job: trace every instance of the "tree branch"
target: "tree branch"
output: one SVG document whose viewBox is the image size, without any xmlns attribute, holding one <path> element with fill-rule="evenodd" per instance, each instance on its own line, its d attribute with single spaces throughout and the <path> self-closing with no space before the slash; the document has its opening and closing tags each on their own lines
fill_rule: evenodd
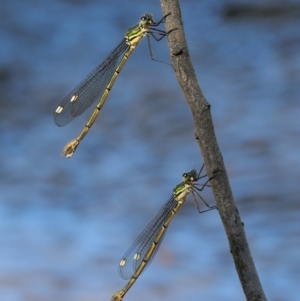
<svg viewBox="0 0 300 301">
<path fill-rule="evenodd" d="M 160 0 L 162 9 L 164 15 L 171 13 L 166 19 L 165 23 L 167 31 L 171 31 L 168 35 L 168 43 L 173 67 L 179 84 L 191 110 L 194 120 L 196 137 L 204 160 L 208 175 L 213 177 L 211 184 L 213 192 L 221 219 L 223 223 L 229 243 L 230 248 L 238 275 L 246 297 L 247 301 L 260 301 L 267 300 L 260 282 L 248 244 L 244 230 L 244 226 L 235 203 L 222 157 L 216 138 L 212 119 L 210 111 L 210 105 L 205 98 L 197 80 L 190 58 L 184 32 L 180 8 L 178 0 Z"/>
</svg>

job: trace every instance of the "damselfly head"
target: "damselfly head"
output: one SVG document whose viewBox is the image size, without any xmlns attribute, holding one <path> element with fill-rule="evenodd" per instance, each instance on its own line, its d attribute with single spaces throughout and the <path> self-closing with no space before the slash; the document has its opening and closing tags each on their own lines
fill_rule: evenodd
<svg viewBox="0 0 300 301">
<path fill-rule="evenodd" d="M 145 13 L 141 18 L 139 24 L 140 27 L 142 28 L 146 26 L 150 26 L 155 23 L 153 17 L 154 16 L 150 13 Z"/>
<path fill-rule="evenodd" d="M 192 170 L 188 172 L 183 174 L 182 176 L 183 180 L 184 183 L 196 181 L 198 178 L 198 172 L 196 170 Z"/>
</svg>

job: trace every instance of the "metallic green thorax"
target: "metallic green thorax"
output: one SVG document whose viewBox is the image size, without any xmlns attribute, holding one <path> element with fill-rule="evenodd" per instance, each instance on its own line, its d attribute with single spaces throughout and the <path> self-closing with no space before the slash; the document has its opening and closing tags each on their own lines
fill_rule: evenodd
<svg viewBox="0 0 300 301">
<path fill-rule="evenodd" d="M 154 20 L 153 19 L 153 15 L 150 13 L 145 13 L 141 18 L 139 24 L 136 25 L 132 27 L 126 32 L 125 37 L 127 44 L 133 47 L 135 47 L 140 41 L 144 36 L 148 34 L 151 26 L 155 24 Z"/>
<path fill-rule="evenodd" d="M 182 175 L 183 181 L 174 188 L 173 191 L 174 197 L 179 201 L 186 197 L 189 193 L 192 186 L 193 186 L 193 182 L 196 182 L 198 179 L 198 174 L 196 170 L 192 170 Z"/>
</svg>

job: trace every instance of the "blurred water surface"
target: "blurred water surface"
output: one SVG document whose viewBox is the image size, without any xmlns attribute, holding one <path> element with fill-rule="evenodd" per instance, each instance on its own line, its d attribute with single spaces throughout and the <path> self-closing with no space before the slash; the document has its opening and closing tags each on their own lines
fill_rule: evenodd
<svg viewBox="0 0 300 301">
<path fill-rule="evenodd" d="M 107 300 L 126 283 L 118 275 L 117 268 L 120 258 L 140 232 L 155 215 L 167 199 L 185 171 L 202 166 L 202 160 L 195 140 L 191 115 L 176 81 L 171 67 L 151 61 L 146 41 L 142 41 L 123 69 L 97 121 L 72 158 L 68 160 L 59 156 L 63 146 L 77 135 L 88 118 L 86 113 L 64 128 L 55 127 L 52 118 L 53 111 L 65 95 L 96 66 L 119 43 L 127 29 L 137 23 L 142 14 L 150 10 L 158 21 L 162 16 L 159 1 L 29 1 L 12 0 L 1 3 L 0 18 L 0 135 L 0 299 L 7 301 L 58 300 L 62 301 Z M 214 1 L 182 1 L 182 14 L 193 63 L 202 88 L 211 105 L 215 128 L 237 203 L 244 222 L 252 253 L 268 300 L 296 300 L 299 295 L 300 261 L 300 221 L 299 217 L 300 143 L 300 36 L 299 1 L 266 1 L 263 8 L 258 1 Z M 155 259 L 123 300 L 245 300 L 235 270 L 224 231 L 217 212 L 199 215 L 190 199 L 174 219 Z M 155 56 L 162 60 L 169 60 L 166 40 L 152 45 Z M 203 195 L 211 205 L 215 202 L 207 188 Z"/>
</svg>

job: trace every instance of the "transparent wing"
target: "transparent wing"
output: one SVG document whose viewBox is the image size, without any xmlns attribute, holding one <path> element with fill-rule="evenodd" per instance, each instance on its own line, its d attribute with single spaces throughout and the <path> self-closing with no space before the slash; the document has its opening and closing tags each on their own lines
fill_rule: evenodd
<svg viewBox="0 0 300 301">
<path fill-rule="evenodd" d="M 172 211 L 178 203 L 174 198 L 173 195 L 165 204 L 160 210 L 156 216 L 148 225 L 143 231 L 137 238 L 122 258 L 119 265 L 119 273 L 121 277 L 125 279 L 129 279 L 135 272 L 145 257 L 149 250 L 153 242 L 157 236 L 160 231 L 162 226 L 170 215 Z M 154 257 L 163 239 L 165 232 L 158 243 L 156 248 L 149 258 L 147 264 L 149 264 Z"/>
<path fill-rule="evenodd" d="M 125 52 L 129 47 L 126 43 L 125 38 L 116 48 L 104 61 L 104 62 L 97 67 L 77 86 L 65 97 L 55 111 L 53 116 L 55 124 L 59 126 L 63 126 L 67 124 L 75 117 L 80 115 L 92 105 L 104 92 L 115 70 L 118 63 L 119 59 Z"/>
</svg>

